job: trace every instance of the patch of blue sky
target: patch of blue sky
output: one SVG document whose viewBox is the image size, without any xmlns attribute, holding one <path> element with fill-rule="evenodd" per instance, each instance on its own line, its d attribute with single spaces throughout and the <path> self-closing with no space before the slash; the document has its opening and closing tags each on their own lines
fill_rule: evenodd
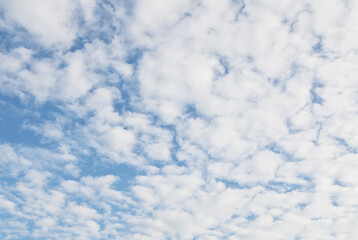
<svg viewBox="0 0 358 240">
<path fill-rule="evenodd" d="M 165 126 L 165 128 L 171 132 L 173 137 L 171 142 L 172 146 L 170 150 L 170 155 L 172 160 L 179 166 L 185 166 L 186 164 L 185 162 L 181 161 L 177 158 L 177 153 L 181 147 L 177 139 L 178 139 L 178 135 L 176 129 L 174 125 Z"/>
<path fill-rule="evenodd" d="M 312 185 L 294 184 L 284 183 L 286 182 L 280 182 L 272 181 L 262 187 L 266 188 L 265 189 L 273 191 L 280 193 L 286 193 L 296 191 L 306 191 L 314 186 Z"/>
<path fill-rule="evenodd" d="M 316 137 L 312 142 L 316 145 L 320 144 L 319 143 L 319 140 L 320 136 L 323 126 L 324 125 L 320 122 L 318 122 L 317 125 L 317 132 Z"/>
<path fill-rule="evenodd" d="M 275 78 L 271 79 L 273 78 L 268 78 L 268 81 L 275 87 L 279 86 L 281 81 L 280 80 L 279 78 Z"/>
<path fill-rule="evenodd" d="M 41 138 L 32 131 L 24 127 L 25 122 L 35 122 L 40 121 L 37 114 L 38 110 L 33 108 L 31 105 L 26 105 L 22 104 L 19 98 L 7 96 L 0 94 L 0 142 L 8 143 L 23 144 L 31 146 L 36 146 L 41 144 Z M 42 115 L 45 113 L 41 111 Z"/>
<path fill-rule="evenodd" d="M 146 48 L 134 47 L 136 48 L 129 48 L 129 49 L 128 54 L 125 60 L 127 62 L 125 63 L 132 64 L 136 70 L 138 65 L 138 64 L 141 59 L 143 55 L 147 50 Z M 126 42 L 124 43 L 130 47 L 131 42 Z"/>
<path fill-rule="evenodd" d="M 342 146 L 345 147 L 348 152 L 351 153 L 358 153 L 358 149 L 351 146 L 350 146 L 344 138 L 336 137 L 335 138 L 335 139 L 341 147 Z"/>
<path fill-rule="evenodd" d="M 317 36 L 317 41 L 312 47 L 312 54 L 313 54 L 320 57 L 321 58 L 326 59 L 328 58 L 327 53 L 325 50 L 324 45 L 324 39 L 321 35 Z"/>
<path fill-rule="evenodd" d="M 22 178 L 25 176 L 22 174 L 20 174 L 16 176 L 13 176 L 9 175 L 10 170 L 7 168 L 3 168 L 5 167 L 3 165 L 2 167 L 3 169 L 0 170 L 0 181 L 2 184 L 2 188 L 4 189 L 6 187 L 16 187 L 16 185 L 18 182 L 18 178 Z"/>
<path fill-rule="evenodd" d="M 195 119 L 199 118 L 203 120 L 207 118 L 206 116 L 199 112 L 196 106 L 196 104 L 187 104 L 185 107 L 185 112 L 184 110 L 185 118 L 191 118 Z"/>
<path fill-rule="evenodd" d="M 293 62 L 290 66 L 290 74 L 289 78 L 291 78 L 295 76 L 299 71 L 300 69 L 300 65 L 295 62 Z"/>
<path fill-rule="evenodd" d="M 25 202 L 23 198 L 24 197 L 23 194 L 16 190 L 16 186 L 18 182 L 18 180 L 14 186 L 6 183 L 5 181 L 1 189 L 1 195 L 5 196 L 6 199 L 14 203 L 19 207 L 23 207 L 23 206 Z M 4 218 L 0 217 L 1 221 L 3 219 L 9 219 L 17 217 L 12 214 L 13 213 L 2 211 Z M 23 220 L 19 215 L 18 217 L 22 220 Z M 1 210 L 7 210 L 5 209 L 0 209 Z M 19 178 L 22 177 L 21 175 Z M 7 218 L 4 217 L 6 216 Z M 1 223 L 0 226 L 1 228 Z M 0 232 L 1 234 L 1 230 Z"/>
<path fill-rule="evenodd" d="M 24 228 L 19 224 L 21 226 L 14 227 L 16 226 L 11 226 L 10 224 L 5 222 L 5 224 L 1 227 L 0 228 L 0 235 L 1 239 L 9 239 L 9 238 L 11 235 L 11 238 L 10 239 L 15 240 L 30 240 L 35 239 L 27 236 L 26 235 L 27 233 L 25 228 Z M 40 239 L 41 238 L 36 238 L 36 239 Z M 18 219 L 15 220 L 18 221 Z M 5 217 L 4 219 L 6 219 Z M 43 237 L 42 239 L 44 239 Z"/>
<path fill-rule="evenodd" d="M 337 179 L 334 181 L 334 185 L 342 187 L 346 187 L 346 185 L 342 183 L 342 182 Z"/>
<path fill-rule="evenodd" d="M 85 44 L 90 42 L 88 36 L 84 37 L 79 37 L 74 40 L 72 45 L 70 49 L 67 51 L 74 52 L 78 50 L 83 49 L 85 46 Z"/>
<path fill-rule="evenodd" d="M 119 78 L 121 81 L 114 81 L 112 84 L 110 80 L 106 85 L 115 87 L 120 90 L 121 94 L 121 100 L 114 103 L 114 107 L 115 111 L 122 115 L 125 112 L 136 112 L 140 113 L 140 109 L 136 109 L 134 102 L 140 100 L 139 89 L 139 82 L 134 75 L 128 79 L 115 72 L 113 69 L 109 68 L 102 72 L 103 76 L 115 78 Z M 128 51 L 128 54 L 125 60 L 126 63 L 130 64 L 135 72 L 139 63 L 139 62 L 143 55 L 146 49 L 136 48 L 133 49 Z M 124 46 L 129 48 L 128 43 Z"/>
<path fill-rule="evenodd" d="M 0 212 L 0 219 L 10 219 L 14 217 L 13 215 L 8 213 L 9 212 L 6 212 L 1 209 Z M 0 229 L 4 228 L 4 226 L 0 226 Z M 3 231 L 0 231 L 0 235 L 2 232 Z"/>
<path fill-rule="evenodd" d="M 96 20 L 95 24 L 87 24 L 84 19 L 79 19 L 79 24 L 82 28 L 82 31 L 79 32 L 79 36 L 89 42 L 91 42 L 96 39 L 99 39 L 107 44 L 111 42 L 115 34 L 120 33 L 121 26 L 117 21 L 114 25 L 113 14 L 110 13 L 113 11 L 113 7 L 110 1 L 101 1 L 97 6 L 94 13 L 96 16 Z M 118 21 L 120 19 L 115 19 Z"/>
<path fill-rule="evenodd" d="M 131 0 L 121 0 L 113 1 L 107 0 L 104 2 L 111 2 L 112 6 L 113 6 L 117 9 L 119 9 L 119 8 L 125 12 L 126 16 L 132 16 L 134 13 L 135 8 L 136 4 L 136 2 Z"/>
<path fill-rule="evenodd" d="M 301 211 L 305 209 L 308 205 L 307 203 L 301 203 L 303 202 L 299 203 L 298 203 L 296 207 L 300 210 L 301 210 Z"/>
<path fill-rule="evenodd" d="M 84 48 L 87 43 L 91 43 L 96 40 L 99 40 L 109 45 L 113 39 L 115 35 L 121 34 L 122 29 L 121 20 L 117 18 L 115 22 L 111 13 L 114 9 L 113 3 L 110 1 L 103 1 L 98 4 L 96 10 L 95 8 L 94 14 L 96 17 L 96 23 L 90 23 L 86 22 L 84 18 L 80 17 L 77 18 L 78 23 L 80 31 L 78 33 L 77 37 L 68 51 L 73 52 Z"/>
<path fill-rule="evenodd" d="M 178 141 L 178 136 L 177 131 L 175 125 L 167 124 L 162 124 L 159 118 L 155 115 L 151 115 L 153 121 L 153 125 L 166 130 L 170 132 L 172 137 L 171 142 L 170 154 L 171 160 L 175 162 L 177 166 L 186 166 L 186 164 L 184 161 L 180 161 L 177 157 L 177 153 L 180 149 L 181 147 Z M 141 144 L 137 144 L 135 147 L 134 152 L 139 155 L 147 157 L 145 158 L 150 161 L 153 166 L 160 168 L 164 167 L 168 164 L 166 162 L 158 161 L 155 159 L 151 159 L 144 151 L 143 147 L 146 147 Z"/>
<path fill-rule="evenodd" d="M 53 48 L 45 48 L 40 46 L 34 45 L 30 46 L 27 48 L 33 50 L 33 55 L 31 56 L 35 59 L 44 59 L 53 60 L 56 58 L 53 58 L 57 52 L 57 50 Z M 59 68 L 62 68 L 62 65 L 60 65 Z"/>
<path fill-rule="evenodd" d="M 84 156 L 78 161 L 77 165 L 81 170 L 81 176 L 90 176 L 97 177 L 109 175 L 113 175 L 119 177 L 119 180 L 116 182 L 114 184 L 116 190 L 126 191 L 130 189 L 130 187 L 134 184 L 136 175 L 143 175 L 146 173 L 133 165 L 127 164 L 116 163 L 104 160 L 94 154 L 90 154 L 92 155 Z M 75 178 L 69 176 L 69 180 Z"/>
<path fill-rule="evenodd" d="M 312 50 L 316 53 L 321 53 L 323 50 L 323 40 L 322 36 L 318 36 L 317 39 L 318 39 L 316 43 L 316 45 L 315 43 L 312 47 Z"/>
<path fill-rule="evenodd" d="M 223 72 L 221 71 L 217 71 L 215 72 L 216 76 L 220 76 L 227 75 L 229 73 L 230 69 L 229 63 L 226 57 L 218 55 L 217 57 L 221 66 L 222 66 L 224 71 Z"/>
<path fill-rule="evenodd" d="M 120 114 L 122 114 L 126 112 L 136 112 L 140 113 L 140 110 L 136 108 L 134 102 L 139 100 L 139 85 L 138 81 L 134 80 L 126 79 L 122 79 L 118 82 L 113 84 L 109 83 L 108 86 L 113 86 L 117 88 L 120 91 L 121 95 L 121 99 L 113 103 L 114 110 Z M 110 76 L 116 77 L 116 74 L 111 74 Z M 121 77 L 117 75 L 117 77 Z"/>
<path fill-rule="evenodd" d="M 285 161 L 294 162 L 301 161 L 302 159 L 297 158 L 292 154 L 286 151 L 280 146 L 277 143 L 273 142 L 272 143 L 265 146 L 265 149 L 269 150 L 273 152 L 282 156 L 285 160 Z"/>
<path fill-rule="evenodd" d="M 0 27 L 0 51 L 8 51 L 14 48 L 22 47 L 30 49 L 37 49 L 41 48 L 40 46 L 27 31 L 23 28 L 18 26 L 14 26 L 14 29 L 5 29 Z"/>
<path fill-rule="evenodd" d="M 257 217 L 258 216 L 252 213 L 251 213 L 244 218 L 249 222 L 254 221 Z"/>
<path fill-rule="evenodd" d="M 331 204 L 334 206 L 339 207 L 339 205 L 338 200 L 336 195 L 332 195 L 334 196 L 331 196 Z"/>
<path fill-rule="evenodd" d="M 230 180 L 221 178 L 218 178 L 217 180 L 225 184 L 226 188 L 237 189 L 248 189 L 252 188 L 252 183 L 251 185 L 249 184 L 241 184 L 235 181 Z"/>
<path fill-rule="evenodd" d="M 282 221 L 282 216 L 274 216 L 273 218 L 273 222 L 277 222 Z"/>
<path fill-rule="evenodd" d="M 312 85 L 311 90 L 310 88 L 311 100 L 312 104 L 317 104 L 322 105 L 324 101 L 324 99 L 320 96 L 319 95 L 316 91 L 317 88 L 322 88 L 323 86 L 323 85 L 317 82 L 314 82 Z"/>
<path fill-rule="evenodd" d="M 297 177 L 299 177 L 307 182 L 311 182 L 310 183 L 312 182 L 312 178 L 311 177 L 307 175 L 302 174 Z"/>
<path fill-rule="evenodd" d="M 12 238 L 10 239 L 19 240 L 36 240 L 34 239 L 39 240 L 48 240 L 48 237 L 46 237 L 36 236 L 36 238 L 32 238 L 27 236 L 18 236 L 20 237 Z M 31 230 L 41 229 L 40 227 L 37 227 Z"/>
<path fill-rule="evenodd" d="M 290 119 L 286 120 L 286 125 L 289 132 L 289 134 L 293 134 L 298 133 L 303 131 L 303 130 L 299 128 L 295 128 Z"/>
</svg>

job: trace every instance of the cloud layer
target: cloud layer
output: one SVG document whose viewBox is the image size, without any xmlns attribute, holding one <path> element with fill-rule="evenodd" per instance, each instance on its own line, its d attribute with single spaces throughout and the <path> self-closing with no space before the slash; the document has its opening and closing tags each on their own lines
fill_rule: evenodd
<svg viewBox="0 0 358 240">
<path fill-rule="evenodd" d="M 5 239 L 164 239 L 296 239 L 358 239 L 358 124 L 357 42 L 358 6 L 356 1 L 245 1 L 166 1 L 162 0 L 112 1 L 81 0 L 71 1 L 49 1 L 1 0 L 0 9 L 0 238 Z"/>
</svg>

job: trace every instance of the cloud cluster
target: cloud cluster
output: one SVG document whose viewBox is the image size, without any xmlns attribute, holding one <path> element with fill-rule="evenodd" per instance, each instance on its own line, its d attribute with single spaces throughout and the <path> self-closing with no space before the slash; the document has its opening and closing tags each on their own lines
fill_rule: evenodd
<svg viewBox="0 0 358 240">
<path fill-rule="evenodd" d="M 282 2 L 257 0 L 189 1 L 142 0 L 134 1 L 103 1 L 87 0 L 65 1 L 44 1 L 2 0 L 0 4 L 0 159 L 0 238 L 5 239 L 203 239 L 357 239 L 358 183 L 358 125 L 357 42 L 358 4 L 354 1 L 288 1 Z"/>
</svg>

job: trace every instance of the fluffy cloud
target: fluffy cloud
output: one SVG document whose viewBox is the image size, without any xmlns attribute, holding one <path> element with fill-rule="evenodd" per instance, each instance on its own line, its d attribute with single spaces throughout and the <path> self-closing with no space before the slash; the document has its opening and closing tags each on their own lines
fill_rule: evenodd
<svg viewBox="0 0 358 240">
<path fill-rule="evenodd" d="M 4 9 L 6 18 L 10 21 L 13 21 L 21 26 L 40 40 L 39 41 L 45 45 L 50 46 L 54 44 L 58 44 L 68 46 L 73 41 L 76 36 L 76 28 L 72 24 L 72 18 L 74 18 L 75 5 L 68 1 L 63 1 L 59 2 L 55 1 L 44 1 L 40 0 L 32 2 L 17 0 L 19 1 L 2 1 L 2 8 Z"/>
<path fill-rule="evenodd" d="M 160 1 L 46 1 L 5 1 L 0 1 L 0 63 L 0 153 L 0 236 L 4 239 L 179 239 L 357 239 L 357 146 L 357 71 L 356 30 L 358 5 L 353 1 L 287 1 L 279 4 L 274 1 Z"/>
</svg>

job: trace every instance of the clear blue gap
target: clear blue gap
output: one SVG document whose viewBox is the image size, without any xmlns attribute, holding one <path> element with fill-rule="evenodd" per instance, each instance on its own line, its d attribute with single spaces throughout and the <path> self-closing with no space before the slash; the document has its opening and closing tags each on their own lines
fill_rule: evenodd
<svg viewBox="0 0 358 240">
<path fill-rule="evenodd" d="M 294 157 L 291 153 L 287 152 L 280 146 L 276 143 L 273 142 L 273 143 L 266 145 L 264 148 L 271 151 L 284 157 L 286 161 L 293 162 L 301 161 L 303 159 L 298 159 Z"/>
<path fill-rule="evenodd" d="M 113 106 L 116 112 L 122 114 L 128 111 L 131 112 L 138 112 L 133 106 L 132 101 L 139 98 L 139 82 L 134 76 L 129 79 L 125 79 L 112 68 L 110 67 L 100 73 L 108 77 L 120 80 L 118 83 L 108 83 L 108 86 L 113 86 L 120 90 L 121 96 L 121 100 L 114 102 Z M 143 55 L 145 50 L 143 49 L 136 48 L 131 50 L 130 50 L 126 58 L 125 57 L 125 62 L 132 65 L 134 69 L 134 73 L 136 71 L 139 61 Z M 127 45 L 130 43 L 125 43 L 123 44 Z"/>
<path fill-rule="evenodd" d="M 119 89 L 121 93 L 121 100 L 114 103 L 114 109 L 120 114 L 127 112 L 139 112 L 135 108 L 132 103 L 135 99 L 139 99 L 139 81 L 134 77 L 130 79 L 122 79 L 117 83 L 113 85 L 115 87 Z M 138 65 L 138 63 L 145 51 L 144 49 L 135 48 L 129 51 L 128 55 L 125 60 L 127 64 L 132 64 L 134 72 L 136 72 Z M 116 75 L 112 76 L 121 78 L 121 76 Z"/>
<path fill-rule="evenodd" d="M 339 145 L 344 146 L 347 150 L 348 151 L 351 153 L 357 153 L 358 151 L 357 149 L 352 147 L 348 144 L 344 138 L 337 137 L 333 138 L 338 142 Z"/>
<path fill-rule="evenodd" d="M 221 55 L 217 53 L 214 53 L 213 56 L 217 59 L 220 64 L 224 69 L 224 72 L 219 71 L 219 69 L 215 69 L 214 74 L 215 74 L 215 78 L 214 79 L 216 80 L 221 77 L 228 74 L 230 69 L 229 63 L 226 56 Z M 215 31 L 214 28 L 213 31 Z"/>
<path fill-rule="evenodd" d="M 229 69 L 230 69 L 229 63 L 226 57 L 222 56 L 219 56 L 218 58 L 220 63 L 224 68 L 224 72 L 223 74 L 219 73 L 216 73 L 220 75 L 225 75 L 229 73 Z"/>
<path fill-rule="evenodd" d="M 300 66 L 295 62 L 293 62 L 290 67 L 290 74 L 289 79 L 294 77 L 299 71 L 300 70 Z"/>
<path fill-rule="evenodd" d="M 136 2 L 131 0 L 120 0 L 112 2 L 112 5 L 115 4 L 119 5 L 116 7 L 119 8 L 123 7 L 125 10 L 126 15 L 128 16 L 132 16 L 134 13 L 134 11 L 136 6 Z M 109 0 L 105 0 L 107 1 Z"/>
<path fill-rule="evenodd" d="M 84 19 L 78 16 L 77 23 L 79 26 L 80 31 L 78 33 L 78 37 L 74 41 L 71 47 L 68 51 L 70 52 L 74 52 L 78 50 L 83 49 L 87 43 L 92 43 L 97 39 L 102 41 L 107 44 L 110 44 L 113 39 L 114 35 L 121 32 L 117 30 L 122 26 L 115 26 L 113 23 L 111 14 L 109 14 L 107 9 L 108 5 L 113 10 L 113 4 L 109 0 L 105 0 L 97 4 L 97 9 L 95 9 L 94 13 L 99 21 L 94 24 L 87 25 Z M 78 15 L 81 16 L 81 14 L 79 11 Z"/>
<path fill-rule="evenodd" d="M 337 195 L 333 195 L 332 197 L 331 195 L 331 203 L 333 206 L 338 207 L 339 205 L 337 201 L 338 200 Z"/>
<path fill-rule="evenodd" d="M 171 132 L 173 137 L 172 140 L 171 157 L 176 163 L 179 166 L 185 166 L 187 165 L 183 162 L 178 160 L 177 156 L 176 156 L 178 151 L 180 148 L 180 146 L 177 140 L 178 136 L 175 125 L 168 125 L 166 126 L 160 126 L 167 129 Z"/>
<path fill-rule="evenodd" d="M 126 60 L 126 63 L 131 64 L 133 64 L 136 68 L 138 64 L 140 59 L 141 59 L 144 54 L 146 50 L 145 48 L 134 48 L 130 50 L 125 60 Z M 129 42 L 125 43 L 125 44 L 129 45 L 131 43 Z"/>
<path fill-rule="evenodd" d="M 298 190 L 299 191 L 303 191 L 310 187 L 308 187 L 304 185 L 298 184 L 290 184 L 283 182 L 271 181 L 267 184 L 262 186 L 265 188 L 265 189 L 279 193 L 286 193 Z"/>
<path fill-rule="evenodd" d="M 134 80 L 121 80 L 121 81 L 113 86 L 120 90 L 121 95 L 121 99 L 119 101 L 115 101 L 113 104 L 114 110 L 120 114 L 121 115 L 125 113 L 126 112 L 138 112 L 132 104 L 133 100 L 137 98 L 139 86 L 138 87 L 138 82 Z"/>
<path fill-rule="evenodd" d="M 113 22 L 112 14 L 109 14 L 107 7 L 111 8 L 113 11 L 113 6 L 112 2 L 107 0 L 104 0 L 98 3 L 95 13 L 99 22 L 96 23 L 96 28 L 89 32 L 86 32 L 86 36 L 90 35 L 93 39 L 96 38 L 101 40 L 107 44 L 111 43 L 112 40 L 114 36 L 117 32 L 117 26 L 114 25 Z"/>
<path fill-rule="evenodd" d="M 177 165 L 178 166 L 186 166 L 186 163 L 183 162 L 178 160 L 176 154 L 180 147 L 178 142 L 177 141 L 177 132 L 175 126 L 176 125 L 167 125 L 162 123 L 161 120 L 158 115 L 153 114 L 149 112 L 142 112 L 138 111 L 136 112 L 141 113 L 150 116 L 150 119 L 153 125 L 160 128 L 165 129 L 172 133 L 172 147 L 170 151 L 171 153 L 171 158 Z M 156 161 L 152 161 L 151 164 L 159 168 L 162 168 L 168 165 L 166 162 Z M 142 148 L 141 144 L 137 144 L 135 147 L 134 152 L 139 155 L 145 155 Z M 138 137 L 140 138 L 141 134 Z"/>
<path fill-rule="evenodd" d="M 186 104 L 185 115 L 189 118 L 196 118 L 200 117 L 198 118 L 202 117 L 201 114 L 200 115 L 197 111 L 196 105 L 194 104 L 188 104 L 187 106 Z"/>
<path fill-rule="evenodd" d="M 341 182 L 337 179 L 336 179 L 334 183 L 334 185 L 336 185 L 342 187 L 348 187 L 346 185 Z"/>
<path fill-rule="evenodd" d="M 52 49 L 48 49 L 41 47 L 32 47 L 31 50 L 33 50 L 33 58 L 38 59 L 42 59 L 47 58 L 52 59 L 56 52 L 56 50 Z"/>
<path fill-rule="evenodd" d="M 320 121 L 318 124 L 317 134 L 316 139 L 315 139 L 312 141 L 316 147 L 318 144 L 318 143 L 321 131 L 322 131 L 323 125 Z"/>
<path fill-rule="evenodd" d="M 323 50 L 323 45 L 322 47 L 323 40 L 322 36 L 318 35 L 317 38 L 318 39 L 316 43 L 316 45 L 315 43 L 312 47 L 312 50 L 316 53 L 321 53 Z"/>
<path fill-rule="evenodd" d="M 5 222 L 16 222 L 25 223 L 25 228 L 31 232 L 35 229 L 35 226 L 33 222 L 24 218 L 19 217 L 11 214 L 5 213 L 0 211 L 0 217 L 5 223 L 5 225 L 0 226 L 0 233 L 1 239 L 6 239 L 6 237 L 9 237 L 6 231 L 7 229 L 10 233 L 12 235 L 17 236 L 19 237 L 13 237 L 9 239 L 24 240 L 34 239 L 27 236 L 21 236 L 26 234 L 22 232 L 23 230 L 22 226 L 18 227 L 19 228 L 11 226 Z M 16 232 L 16 229 L 20 230 Z M 15 230 L 13 231 L 9 231 L 10 230 Z M 41 238 L 37 238 L 35 239 L 39 239 Z"/>
<path fill-rule="evenodd" d="M 24 177 L 24 174 L 19 174 L 18 176 L 14 176 L 14 177 L 8 174 L 10 170 L 5 168 L 0 170 L 0 182 L 5 186 L 13 188 L 17 184 L 18 180 L 19 179 Z"/>
<path fill-rule="evenodd" d="M 286 121 L 286 125 L 289 131 L 289 134 L 293 134 L 298 133 L 303 131 L 302 129 L 294 128 L 294 127 L 290 119 L 287 119 Z"/>
<path fill-rule="evenodd" d="M 225 184 L 226 188 L 237 189 L 248 189 L 252 188 L 252 185 L 245 184 L 241 184 L 237 182 L 230 180 L 221 178 L 217 178 L 218 181 Z"/>
<path fill-rule="evenodd" d="M 316 79 L 315 78 L 312 84 L 312 86 L 310 90 L 311 98 L 311 100 L 313 104 L 317 104 L 322 105 L 324 102 L 323 98 L 318 95 L 316 91 L 317 88 L 321 88 L 325 86 Z"/>
<path fill-rule="evenodd" d="M 172 160 L 176 163 L 177 166 L 186 166 L 186 163 L 182 161 L 179 161 L 176 155 L 178 151 L 180 148 L 180 146 L 177 140 L 178 136 L 175 125 L 171 124 L 167 125 L 160 122 L 160 120 L 158 116 L 151 114 L 152 117 L 154 125 L 160 128 L 168 130 L 171 132 L 173 137 L 172 140 L 171 156 Z M 158 163 L 157 167 L 163 167 L 167 165 L 167 164 Z"/>
<path fill-rule="evenodd" d="M 275 78 L 271 79 L 270 77 L 267 78 L 268 80 L 274 87 L 279 86 L 280 83 L 280 79 L 279 78 Z"/>
<path fill-rule="evenodd" d="M 68 51 L 70 52 L 74 52 L 76 51 L 84 48 L 86 43 L 89 43 L 89 39 L 84 37 L 77 37 L 79 38 L 75 39 L 71 47 Z"/>
<path fill-rule="evenodd" d="M 0 92 L 0 142 L 6 143 L 25 144 L 31 146 L 37 146 L 41 144 L 41 138 L 32 131 L 22 127 L 25 122 L 30 122 L 30 123 L 39 121 L 39 118 L 32 114 L 33 112 L 37 112 L 37 109 L 33 109 L 32 105 L 25 105 L 21 103 L 19 98 L 3 95 Z"/>
<path fill-rule="evenodd" d="M 15 26 L 13 31 L 9 31 L 5 29 L 0 28 L 0 49 L 7 50 L 7 51 L 15 48 L 22 47 L 30 49 L 39 47 L 39 43 L 35 42 L 33 37 L 23 28 L 19 26 Z"/>
<path fill-rule="evenodd" d="M 282 216 L 275 216 L 274 218 L 273 216 L 273 221 L 276 222 L 282 220 Z"/>
<path fill-rule="evenodd" d="M 312 184 L 313 184 L 313 179 L 310 177 L 306 175 L 301 174 L 300 176 L 299 174 L 299 177 L 308 182 Z"/>
<path fill-rule="evenodd" d="M 81 176 L 87 176 L 98 177 L 102 176 L 111 175 L 118 176 L 120 179 L 113 185 L 116 190 L 128 191 L 130 187 L 134 184 L 134 180 L 137 175 L 145 175 L 145 172 L 130 164 L 118 163 L 113 162 L 108 159 L 101 159 L 95 151 L 90 149 L 90 153 L 87 155 L 78 156 L 79 160 L 78 159 L 77 165 L 81 171 Z"/>
<path fill-rule="evenodd" d="M 251 213 L 245 217 L 246 220 L 250 222 L 255 220 L 257 217 L 258 216 L 253 213 Z"/>
<path fill-rule="evenodd" d="M 298 203 L 296 207 L 301 210 L 301 211 L 305 209 L 308 205 L 307 203 Z"/>
</svg>

